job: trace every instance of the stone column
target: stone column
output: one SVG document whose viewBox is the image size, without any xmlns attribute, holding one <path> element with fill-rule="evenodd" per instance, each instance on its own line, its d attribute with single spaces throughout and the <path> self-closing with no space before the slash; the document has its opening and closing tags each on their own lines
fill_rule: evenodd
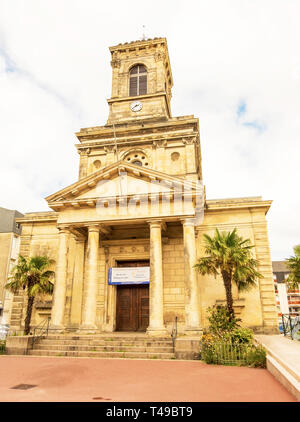
<svg viewBox="0 0 300 422">
<path fill-rule="evenodd" d="M 71 313 L 70 318 L 71 326 L 78 327 L 81 323 L 81 318 L 83 287 L 84 261 L 85 238 L 77 238 L 76 241 L 75 264 L 74 273 L 74 277 L 73 281 L 72 292 Z"/>
<path fill-rule="evenodd" d="M 164 325 L 163 312 L 163 278 L 162 255 L 161 226 L 162 221 L 149 221 L 150 229 L 150 298 L 149 321 L 149 326 L 147 329 L 147 333 L 151 336 L 166 336 L 168 333 Z"/>
<path fill-rule="evenodd" d="M 55 275 L 55 282 L 53 296 L 53 302 L 51 314 L 51 324 L 52 328 L 57 328 L 64 329 L 64 316 L 66 297 L 67 271 L 68 255 L 69 241 L 70 233 L 66 227 L 59 227 L 59 243 L 58 252 Z"/>
<path fill-rule="evenodd" d="M 194 219 L 186 219 L 182 221 L 183 227 L 184 249 L 184 267 L 185 289 L 185 313 L 186 325 L 185 330 L 190 334 L 196 334 L 200 332 L 200 314 L 199 293 L 199 289 L 196 271 L 193 267 L 196 263 L 197 259 L 196 252 L 196 247 L 195 232 Z"/>
<path fill-rule="evenodd" d="M 96 329 L 97 327 L 95 323 L 96 319 L 96 306 L 97 284 L 97 270 L 98 264 L 99 242 L 99 234 L 100 230 L 99 226 L 93 225 L 88 227 L 88 240 L 86 260 L 85 285 L 85 299 L 83 308 L 82 319 L 82 323 L 81 328 L 87 328 Z"/>
</svg>

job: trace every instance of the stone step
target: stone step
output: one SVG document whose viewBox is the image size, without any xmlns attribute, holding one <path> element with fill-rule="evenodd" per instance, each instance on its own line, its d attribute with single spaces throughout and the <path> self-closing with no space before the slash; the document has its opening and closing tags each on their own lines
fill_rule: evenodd
<svg viewBox="0 0 300 422">
<path fill-rule="evenodd" d="M 36 344 L 33 350 L 44 350 L 49 351 L 53 350 L 68 351 L 88 351 L 97 352 L 95 351 L 104 352 L 104 351 L 111 352 L 133 352 L 162 353 L 173 353 L 173 347 L 162 347 L 154 346 L 150 347 L 130 346 L 102 346 L 80 345 L 68 345 L 54 344 L 48 345 L 40 344 Z"/>
<path fill-rule="evenodd" d="M 18 327 L 19 329 L 20 323 L 20 318 L 12 318 L 11 316 L 10 323 L 10 328 L 14 327 Z"/>
<path fill-rule="evenodd" d="M 54 356 L 61 357 L 65 356 L 70 357 L 83 357 L 106 358 L 121 358 L 144 359 L 175 359 L 174 353 L 160 352 L 161 353 L 131 352 L 103 352 L 95 351 L 97 352 L 87 351 L 72 351 L 50 350 L 52 351 L 46 350 L 30 350 L 27 354 L 34 356 Z"/>
<path fill-rule="evenodd" d="M 87 335 L 54 335 L 49 332 L 47 339 L 53 340 L 51 339 L 72 340 L 88 340 L 92 339 L 97 340 L 114 341 L 118 340 L 139 341 L 137 340 L 144 341 L 171 341 L 171 336 L 165 337 L 155 337 L 155 338 L 144 335 L 143 336 L 139 335 L 135 336 L 135 335 L 99 335 L 95 334 Z"/>
<path fill-rule="evenodd" d="M 149 340 L 135 340 L 137 341 L 129 340 L 112 340 L 114 341 L 106 340 L 98 340 L 89 338 L 85 340 L 77 340 L 55 339 L 44 338 L 37 340 L 37 344 L 48 345 L 56 344 L 63 345 L 69 345 L 74 346 L 72 345 L 93 346 L 108 346 L 119 347 L 117 346 L 124 347 L 129 346 L 152 347 L 157 346 L 172 347 L 172 341 L 168 340 L 163 341 Z"/>
<path fill-rule="evenodd" d="M 11 315 L 22 315 L 22 308 L 17 308 L 17 307 L 13 309 L 12 308 Z"/>
</svg>

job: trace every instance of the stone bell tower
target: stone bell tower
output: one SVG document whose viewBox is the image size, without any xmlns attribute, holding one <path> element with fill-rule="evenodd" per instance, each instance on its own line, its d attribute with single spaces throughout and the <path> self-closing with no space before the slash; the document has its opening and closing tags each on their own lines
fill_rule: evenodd
<svg viewBox="0 0 300 422">
<path fill-rule="evenodd" d="M 81 129 L 76 135 L 80 143 L 76 145 L 80 158 L 79 180 L 102 169 L 118 161 L 122 161 L 186 179 L 193 180 L 202 179 L 200 140 L 198 119 L 192 115 L 186 116 L 172 117 L 170 108 L 171 92 L 173 82 L 166 38 L 155 38 L 146 40 L 129 42 L 110 47 L 112 58 L 112 91 L 111 98 L 107 100 L 109 107 L 109 116 L 106 125 Z"/>
<path fill-rule="evenodd" d="M 166 38 L 155 38 L 153 39 L 121 44 L 109 48 L 112 56 L 112 94 L 110 99 L 108 99 L 109 109 L 108 125 L 117 122 L 162 117 L 171 118 L 170 102 L 171 98 L 171 90 L 173 83 Z"/>
</svg>

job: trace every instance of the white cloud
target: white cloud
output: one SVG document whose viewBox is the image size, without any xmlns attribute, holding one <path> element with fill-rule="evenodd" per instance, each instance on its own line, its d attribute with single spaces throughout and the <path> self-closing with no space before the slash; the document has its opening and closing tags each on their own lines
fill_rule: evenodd
<svg viewBox="0 0 300 422">
<path fill-rule="evenodd" d="M 167 36 L 174 81 L 172 107 L 173 115 L 193 114 L 199 118 L 203 161 L 203 172 L 208 198 L 260 195 L 274 202 L 268 215 L 270 239 L 273 259 L 281 259 L 291 254 L 293 245 L 300 242 L 300 198 L 298 192 L 300 146 L 299 142 L 300 122 L 298 115 L 300 107 L 300 32 L 298 28 L 300 5 L 298 1 L 264 0 L 257 1 L 223 0 L 175 2 L 171 1 L 153 1 L 148 3 L 115 1 L 109 3 L 89 0 L 25 0 L 2 0 L 0 7 L 0 177 L 4 183 L 0 186 L 1 206 L 27 211 L 48 209 L 43 197 L 76 180 L 78 169 L 78 158 L 74 145 L 76 138 L 73 133 L 83 127 L 105 124 L 108 113 L 107 99 L 111 91 L 110 45 L 138 39 L 142 33 L 142 25 L 146 24 L 146 36 Z M 237 110 L 242 101 L 246 102 L 246 110 L 241 119 L 237 119 Z M 264 130 L 257 130 L 246 122 L 259 124 Z"/>
</svg>

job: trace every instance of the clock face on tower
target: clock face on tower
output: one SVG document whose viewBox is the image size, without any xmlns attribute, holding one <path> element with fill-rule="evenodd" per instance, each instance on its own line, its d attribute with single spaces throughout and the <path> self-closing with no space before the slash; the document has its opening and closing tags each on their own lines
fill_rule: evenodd
<svg viewBox="0 0 300 422">
<path fill-rule="evenodd" d="M 142 108 L 142 103 L 139 101 L 135 101 L 130 104 L 130 108 L 133 112 L 137 112 L 141 110 Z"/>
</svg>

